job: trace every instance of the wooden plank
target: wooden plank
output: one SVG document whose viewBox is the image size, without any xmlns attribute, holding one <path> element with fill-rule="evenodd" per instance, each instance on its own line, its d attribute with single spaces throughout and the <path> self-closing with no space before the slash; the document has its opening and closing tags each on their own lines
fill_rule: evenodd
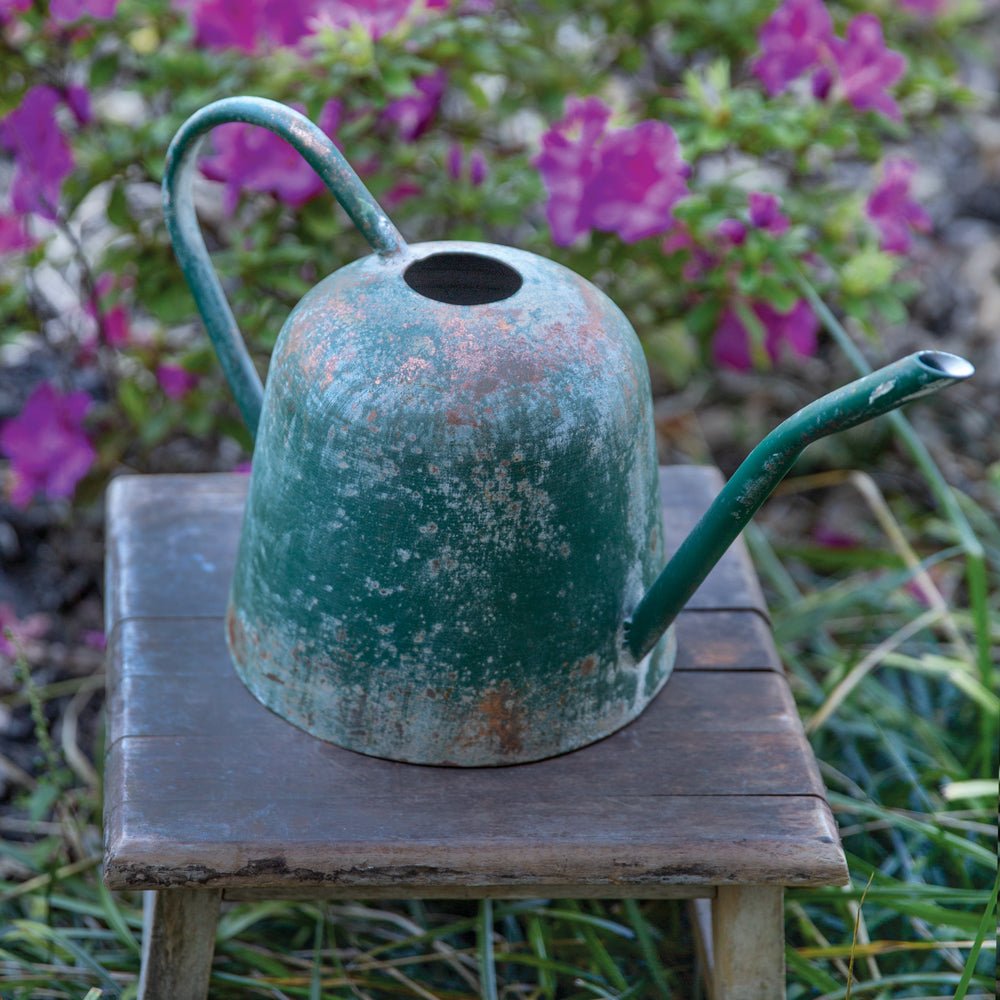
<svg viewBox="0 0 1000 1000">
<path fill-rule="evenodd" d="M 221 891 L 208 889 L 192 890 L 174 890 L 147 892 L 144 901 L 143 936 L 138 1000 L 206 1000 L 215 943 L 215 935 L 221 900 Z"/>
<path fill-rule="evenodd" d="M 701 900 L 707 904 L 716 893 L 716 887 L 705 885 L 683 885 L 663 883 L 654 885 L 621 886 L 595 885 L 507 885 L 493 886 L 481 884 L 436 886 L 408 885 L 363 886 L 364 899 L 490 899 L 583 898 L 613 899 L 638 898 Z M 301 887 L 234 887 L 223 890 L 224 901 L 243 902 L 278 900 L 357 899 L 360 887 L 352 885 L 331 888 L 310 885 Z"/>
<path fill-rule="evenodd" d="M 141 800 L 163 797 L 216 803 L 220 806 L 252 795 L 257 801 L 287 797 L 290 780 L 309 790 L 309 795 L 355 797 L 352 786 L 362 782 L 361 797 L 386 797 L 434 813 L 439 796 L 470 795 L 485 803 L 495 799 L 508 804 L 524 794 L 555 796 L 561 801 L 572 797 L 693 795 L 738 796 L 768 795 L 822 795 L 813 770 L 807 763 L 800 734 L 792 732 L 711 732 L 689 730 L 665 752 L 654 740 L 641 740 L 633 726 L 571 755 L 518 766 L 525 771 L 509 774 L 507 769 L 430 769 L 360 756 L 325 743 L 292 737 L 285 723 L 265 740 L 248 733 L 240 742 L 220 738 L 220 731 L 200 736 L 125 737 L 113 745 L 108 753 L 122 756 L 123 797 Z"/>
<path fill-rule="evenodd" d="M 109 828 L 104 876 L 113 889 L 150 888 L 174 885 L 355 887 L 357 895 L 369 886 L 415 887 L 415 896 L 450 886 L 562 886 L 582 893 L 585 886 L 602 886 L 610 897 L 630 888 L 653 891 L 664 884 L 713 885 L 746 882 L 798 885 L 843 884 L 848 876 L 830 814 L 819 800 L 797 797 L 623 796 L 614 800 L 550 802 L 529 797 L 490 803 L 457 795 L 415 815 L 399 799 L 366 799 L 362 793 L 338 807 L 315 794 L 297 799 L 217 804 L 171 798 L 117 803 Z"/>
<path fill-rule="evenodd" d="M 248 477 L 231 474 L 208 475 L 126 476 L 116 478 L 108 488 L 105 615 L 107 635 L 124 617 L 224 616 L 241 521 Z"/>
<path fill-rule="evenodd" d="M 691 609 L 680 614 L 677 621 L 678 652 L 675 670 L 771 670 L 783 672 L 767 619 L 755 611 L 714 611 Z"/>
</svg>

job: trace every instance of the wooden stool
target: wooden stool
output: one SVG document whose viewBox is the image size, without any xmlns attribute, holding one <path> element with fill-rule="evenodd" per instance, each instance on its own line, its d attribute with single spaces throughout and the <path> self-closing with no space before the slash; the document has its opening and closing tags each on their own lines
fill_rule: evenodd
<svg viewBox="0 0 1000 1000">
<path fill-rule="evenodd" d="M 663 692 L 637 721 L 595 745 L 543 762 L 506 768 L 466 770 L 415 766 L 365 757 L 315 739 L 268 711 L 249 694 L 232 669 L 224 640 L 223 618 L 248 480 L 238 475 L 120 477 L 112 484 L 108 503 L 107 624 L 110 663 L 105 816 L 105 878 L 111 890 L 147 889 L 140 999 L 202 1000 L 207 991 L 220 900 L 257 898 L 630 897 L 691 899 L 714 1000 L 784 997 L 783 885 L 844 884 L 848 872 L 823 787 L 771 640 L 763 598 L 741 542 L 722 560 L 679 618 L 679 664 Z M 670 467 L 662 478 L 669 525 L 684 533 L 720 486 L 717 471 L 697 467 Z"/>
</svg>

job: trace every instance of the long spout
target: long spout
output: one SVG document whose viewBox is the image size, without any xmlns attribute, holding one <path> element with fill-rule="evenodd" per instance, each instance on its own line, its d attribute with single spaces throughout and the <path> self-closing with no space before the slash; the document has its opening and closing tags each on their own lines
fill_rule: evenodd
<svg viewBox="0 0 1000 1000">
<path fill-rule="evenodd" d="M 922 351 L 899 360 L 814 401 L 780 424 L 750 453 L 656 579 L 626 624 L 626 643 L 637 661 L 650 651 L 735 538 L 784 477 L 804 448 L 817 439 L 860 424 L 914 399 L 971 376 L 975 368 L 965 359 L 945 352 Z"/>
</svg>

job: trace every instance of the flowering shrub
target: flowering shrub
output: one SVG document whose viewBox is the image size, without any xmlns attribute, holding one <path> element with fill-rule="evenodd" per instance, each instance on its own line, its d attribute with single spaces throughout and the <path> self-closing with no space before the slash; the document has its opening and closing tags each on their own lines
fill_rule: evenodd
<svg viewBox="0 0 1000 1000">
<path fill-rule="evenodd" d="M 623 308 L 668 376 L 683 380 L 696 364 L 735 368 L 790 363 L 821 348 L 817 318 L 788 281 L 787 264 L 793 263 L 866 330 L 905 317 L 898 271 L 929 218 L 914 194 L 915 167 L 895 149 L 913 124 L 967 97 L 956 77 L 955 58 L 978 16 L 975 4 L 937 0 L 885 0 L 867 10 L 832 0 L 756 0 L 732 6 L 677 0 L 638 5 L 602 0 L 578 14 L 551 0 L 509 13 L 485 0 L 288 0 L 50 0 L 0 0 L 0 25 L 5 53 L 0 78 L 0 145 L 9 182 L 0 193 L 0 346 L 18 353 L 40 348 L 55 365 L 53 376 L 28 389 L 21 409 L 0 422 L 6 493 L 14 504 L 82 496 L 122 461 L 140 469 L 155 446 L 176 435 L 247 441 L 166 241 L 157 191 L 168 141 L 185 118 L 215 97 L 257 93 L 301 107 L 336 141 L 409 239 L 483 239 L 518 245 L 560 260 L 603 285 Z M 314 282 L 367 249 L 298 155 L 266 131 L 233 124 L 214 131 L 204 150 L 198 196 L 210 245 L 252 351 L 263 363 L 288 310 Z"/>
</svg>

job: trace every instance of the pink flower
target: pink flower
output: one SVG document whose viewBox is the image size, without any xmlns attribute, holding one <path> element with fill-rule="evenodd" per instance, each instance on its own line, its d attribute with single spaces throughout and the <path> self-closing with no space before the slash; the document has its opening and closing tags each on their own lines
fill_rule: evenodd
<svg viewBox="0 0 1000 1000">
<path fill-rule="evenodd" d="M 7 24 L 13 14 L 22 13 L 30 8 L 32 4 L 32 0 L 0 0 L 0 26 Z"/>
<path fill-rule="evenodd" d="M 769 95 L 773 96 L 784 91 L 792 81 L 817 66 L 834 35 L 832 21 L 822 0 L 784 0 L 760 30 L 758 37 L 761 51 L 752 66 L 752 71 L 762 82 Z"/>
<path fill-rule="evenodd" d="M 649 119 L 627 129 L 608 130 L 611 109 L 595 98 L 568 99 L 564 118 L 542 136 L 542 150 L 533 163 L 539 169 L 548 194 L 546 213 L 555 243 L 565 246 L 593 229 L 615 233 L 627 243 L 667 231 L 673 225 L 672 206 L 686 194 L 688 167 L 681 158 L 675 134 L 668 125 Z"/>
<path fill-rule="evenodd" d="M 696 243 L 689 229 L 684 225 L 678 224 L 673 226 L 661 244 L 661 249 L 666 256 L 687 252 L 690 258 L 682 266 L 682 276 L 685 281 L 694 282 L 713 269 L 718 262 L 714 255 Z"/>
<path fill-rule="evenodd" d="M 51 0 L 49 10 L 50 16 L 58 23 L 70 23 L 87 16 L 100 20 L 107 20 L 114 16 L 118 0 Z"/>
<path fill-rule="evenodd" d="M 169 364 L 164 364 L 157 367 L 156 376 L 162 390 L 168 398 L 176 400 L 184 397 L 197 385 L 198 377 L 180 366 Z"/>
<path fill-rule="evenodd" d="M 361 25 L 373 40 L 377 40 L 395 29 L 404 19 L 413 5 L 413 0 L 327 0 L 319 3 L 317 22 L 329 24 L 336 28 L 347 28 L 356 23 Z"/>
<path fill-rule="evenodd" d="M 786 313 L 781 313 L 768 303 L 758 302 L 751 304 L 752 311 L 762 325 L 765 334 L 763 347 L 771 361 L 777 363 L 786 344 L 798 356 L 810 356 L 816 353 L 818 322 L 811 308 L 805 300 L 800 300 Z M 735 309 L 726 309 L 713 337 L 713 355 L 717 364 L 739 370 L 749 370 L 752 366 L 751 337 Z"/>
<path fill-rule="evenodd" d="M 414 182 L 404 180 L 397 183 L 384 194 L 380 200 L 387 209 L 391 209 L 411 198 L 416 197 L 422 194 L 423 190 L 419 185 Z"/>
<path fill-rule="evenodd" d="M 100 650 L 105 650 L 107 643 L 106 636 L 103 630 L 85 630 L 80 637 L 84 645 L 90 648 Z"/>
<path fill-rule="evenodd" d="M 438 110 L 447 84 L 447 74 L 443 69 L 439 69 L 432 73 L 414 80 L 414 88 L 412 92 L 389 103 L 382 112 L 382 119 L 395 125 L 401 139 L 408 142 L 417 139 L 426 131 Z"/>
<path fill-rule="evenodd" d="M 174 0 L 175 7 L 187 10 L 195 28 L 195 43 L 201 47 L 218 49 L 233 48 L 252 53 L 280 46 L 293 46 L 311 31 L 310 22 L 318 5 L 317 0 L 216 0 Z"/>
<path fill-rule="evenodd" d="M 814 531 L 813 536 L 816 542 L 823 547 L 837 549 L 848 549 L 857 547 L 859 540 L 854 536 L 820 524 Z"/>
<path fill-rule="evenodd" d="M 450 177 L 457 181 L 462 180 L 465 174 L 465 156 L 462 147 L 457 143 L 452 143 L 449 148 L 446 160 L 447 169 Z M 469 157 L 469 167 L 468 172 L 470 184 L 475 187 L 480 186 L 484 181 L 488 173 L 485 159 L 479 150 L 473 150 Z"/>
<path fill-rule="evenodd" d="M 49 629 L 49 616 L 39 613 L 29 615 L 22 619 L 18 618 L 11 604 L 3 603 L 0 607 L 0 656 L 12 658 L 18 655 L 18 646 L 23 645 L 25 640 L 42 637 Z"/>
<path fill-rule="evenodd" d="M 0 255 L 19 251 L 30 248 L 35 243 L 26 231 L 23 218 L 12 215 L 0 215 Z"/>
<path fill-rule="evenodd" d="M 56 121 L 55 110 L 60 100 L 58 92 L 49 86 L 34 86 L 26 93 L 19 107 L 7 115 L 0 123 L 0 144 L 14 155 L 16 165 L 11 188 L 12 207 L 19 213 L 34 212 L 48 219 L 55 219 L 63 179 L 73 170 L 74 163 L 71 151 Z"/>
<path fill-rule="evenodd" d="M 859 14 L 848 23 L 845 40 L 833 38 L 830 43 L 836 66 L 835 91 L 859 110 L 875 110 L 897 121 L 900 117 L 899 107 L 886 90 L 904 74 L 907 64 L 906 57 L 885 47 L 881 23 L 875 14 Z"/>
<path fill-rule="evenodd" d="M 884 251 L 901 254 L 907 253 L 911 245 L 911 230 L 925 232 L 931 229 L 931 219 L 927 213 L 910 195 L 911 182 L 917 165 L 911 161 L 900 158 L 890 158 L 883 163 L 881 180 L 866 202 L 866 213 L 881 234 L 880 248 Z"/>
<path fill-rule="evenodd" d="M 556 245 L 566 246 L 591 229 L 586 196 L 588 185 L 598 170 L 600 159 L 599 146 L 612 111 L 595 97 L 585 99 L 569 98 L 566 103 L 564 117 L 547 131 L 541 138 L 542 150 L 533 162 L 541 173 L 548 195 L 546 214 Z"/>
<path fill-rule="evenodd" d="M 747 233 L 745 224 L 740 220 L 733 218 L 728 218 L 721 221 L 716 228 L 716 235 L 724 241 L 736 246 L 742 245 L 745 241 Z"/>
<path fill-rule="evenodd" d="M 789 227 L 789 220 L 781 211 L 781 202 L 778 196 L 762 192 L 751 192 L 748 197 L 749 217 L 751 224 L 774 235 L 779 235 L 787 231 Z"/>
<path fill-rule="evenodd" d="M 78 125 L 84 126 L 90 123 L 92 119 L 92 113 L 89 93 L 85 87 L 78 85 L 70 85 L 65 89 L 63 97 L 74 116 Z"/>
<path fill-rule="evenodd" d="M 18 416 L 0 424 L 0 449 L 10 458 L 13 475 L 12 502 L 18 506 L 26 506 L 35 495 L 39 494 L 54 498 L 72 497 L 78 482 L 89 470 L 97 456 L 81 425 L 92 401 L 85 392 L 59 393 L 51 383 L 44 382 L 32 393 Z"/>
<path fill-rule="evenodd" d="M 105 342 L 109 347 L 118 348 L 126 346 L 131 340 L 131 331 L 128 313 L 124 306 L 118 305 L 104 312 L 102 330 Z"/>
<path fill-rule="evenodd" d="M 797 78 L 811 74 L 813 96 L 824 100 L 832 97 L 846 100 L 859 110 L 874 110 L 898 120 L 899 109 L 887 90 L 905 73 L 906 59 L 899 53 L 885 47 L 880 19 L 874 14 L 860 14 L 849 22 L 844 40 L 834 34 L 830 17 L 822 0 L 785 0 L 759 32 L 760 53 L 754 61 L 752 70 L 772 96 L 783 91 Z"/>
<path fill-rule="evenodd" d="M 214 153 L 200 161 L 200 170 L 207 178 L 225 183 L 224 207 L 229 214 L 235 210 L 242 189 L 272 194 L 292 206 L 299 206 L 320 193 L 324 186 L 318 175 L 288 143 L 266 129 L 256 126 L 234 123 L 221 126 L 213 132 Z M 339 124 L 341 109 L 339 101 L 331 100 L 323 107 L 318 125 L 332 138 Z"/>
</svg>

